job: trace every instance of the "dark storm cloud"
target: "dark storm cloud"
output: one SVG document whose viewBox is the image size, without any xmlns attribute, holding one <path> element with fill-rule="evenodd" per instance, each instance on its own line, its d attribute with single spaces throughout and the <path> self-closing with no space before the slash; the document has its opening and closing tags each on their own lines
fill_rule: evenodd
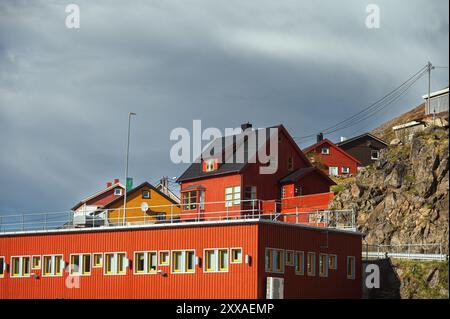
<svg viewBox="0 0 450 319">
<path fill-rule="evenodd" d="M 448 65 L 448 0 L 424 1 L 236 1 L 186 1 L 164 0 L 127 2 L 123 1 L 71 1 L 81 6 L 81 26 L 80 30 L 68 30 L 64 25 L 66 3 L 59 1 L 3 1 L 0 5 L 0 176 L 1 180 L 0 211 L 64 210 L 84 196 L 97 190 L 108 180 L 123 176 L 127 112 L 133 111 L 139 114 L 133 121 L 130 172 L 137 182 L 148 180 L 152 182 L 163 175 L 179 176 L 185 167 L 170 163 L 170 130 L 179 126 L 191 128 L 193 119 L 202 119 L 204 127 L 235 127 L 247 120 L 259 126 L 283 123 L 294 136 L 301 136 L 318 132 L 368 105 L 402 82 L 429 60 L 441 65 Z M 425 93 L 426 84 L 423 79 L 394 107 L 361 124 L 330 136 L 333 140 L 360 130 L 372 129 L 385 120 L 420 103 L 420 96 Z M 364 26 L 367 3 L 378 3 L 381 10 L 381 29 L 371 31 Z M 435 71 L 433 87 L 437 89 L 448 84 L 448 71 Z"/>
</svg>

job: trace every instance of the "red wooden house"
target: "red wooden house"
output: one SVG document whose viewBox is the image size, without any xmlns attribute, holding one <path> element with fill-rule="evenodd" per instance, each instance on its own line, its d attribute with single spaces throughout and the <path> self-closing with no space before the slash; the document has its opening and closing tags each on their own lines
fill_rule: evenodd
<svg viewBox="0 0 450 319">
<path fill-rule="evenodd" d="M 352 174 L 353 175 L 357 174 L 358 168 L 361 164 L 361 162 L 327 139 L 323 139 L 322 135 L 319 134 L 317 143 L 306 148 L 303 151 L 306 155 L 314 161 L 316 166 L 321 168 L 324 173 L 333 176 L 344 176 Z"/>
<path fill-rule="evenodd" d="M 242 126 L 243 133 L 215 140 L 202 154 L 202 158 L 192 164 L 177 180 L 181 185 L 182 218 L 189 219 L 203 218 L 210 219 L 225 212 L 231 216 L 262 211 L 269 212 L 281 211 L 281 207 L 275 207 L 282 198 L 295 197 L 304 195 L 328 193 L 334 182 L 325 174 L 313 166 L 300 149 L 282 124 L 271 128 L 252 130 L 251 125 L 247 124 Z M 247 151 L 252 147 L 244 134 L 253 134 L 257 140 L 263 135 L 262 130 L 266 131 L 262 142 L 258 141 L 258 150 L 263 150 L 270 154 L 270 142 L 277 143 L 277 154 L 270 159 L 271 164 L 276 163 L 277 170 L 270 174 L 261 174 L 261 168 L 268 166 L 260 158 L 259 153 Z M 244 160 L 240 162 L 237 161 L 239 150 L 244 150 Z M 211 155 L 214 149 L 219 147 L 222 151 L 217 154 Z M 269 129 L 274 129 L 275 134 L 270 135 Z"/>
</svg>

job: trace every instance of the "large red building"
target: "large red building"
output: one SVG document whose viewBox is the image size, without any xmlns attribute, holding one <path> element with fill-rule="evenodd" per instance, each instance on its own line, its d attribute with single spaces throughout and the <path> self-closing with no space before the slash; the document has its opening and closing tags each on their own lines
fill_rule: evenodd
<svg viewBox="0 0 450 319">
<path fill-rule="evenodd" d="M 305 154 L 315 161 L 315 165 L 321 168 L 324 173 L 333 176 L 341 176 L 356 175 L 358 171 L 358 166 L 360 166 L 361 162 L 345 151 L 337 146 L 328 139 L 322 139 L 321 135 L 319 135 L 317 143 L 308 147 L 303 150 Z"/>
<path fill-rule="evenodd" d="M 361 235 L 353 231 L 334 230 L 258 218 L 250 219 L 172 223 L 108 228 L 92 228 L 0 234 L 0 299 L 21 298 L 176 298 L 182 299 L 201 298 L 323 298 L 361 298 Z M 270 293 L 271 284 L 275 280 L 282 283 Z"/>
</svg>

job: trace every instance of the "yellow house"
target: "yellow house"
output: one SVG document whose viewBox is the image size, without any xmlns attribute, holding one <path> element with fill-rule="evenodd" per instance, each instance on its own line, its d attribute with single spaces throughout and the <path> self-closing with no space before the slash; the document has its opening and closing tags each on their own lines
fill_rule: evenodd
<svg viewBox="0 0 450 319">
<path fill-rule="evenodd" d="M 127 192 L 126 209 L 124 214 L 124 195 L 116 199 L 103 207 L 106 211 L 107 219 L 110 224 L 122 224 L 124 223 L 128 225 L 133 224 L 155 223 L 159 221 L 174 220 L 179 219 L 180 209 L 179 203 L 157 189 L 148 182 L 145 182 L 140 185 Z"/>
</svg>

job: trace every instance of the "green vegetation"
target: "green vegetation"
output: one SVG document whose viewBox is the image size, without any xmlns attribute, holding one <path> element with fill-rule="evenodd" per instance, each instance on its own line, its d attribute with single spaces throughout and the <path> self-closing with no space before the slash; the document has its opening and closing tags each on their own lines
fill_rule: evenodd
<svg viewBox="0 0 450 319">
<path fill-rule="evenodd" d="M 336 194 L 344 190 L 345 190 L 345 185 L 343 184 L 337 184 L 339 185 L 335 185 L 331 186 L 331 191 L 335 194 Z"/>
<path fill-rule="evenodd" d="M 445 261 L 441 262 L 435 261 L 424 262 L 404 260 L 394 262 L 396 263 L 397 271 L 401 281 L 401 292 L 402 298 L 427 299 L 445 299 L 449 298 L 449 262 Z"/>
</svg>

